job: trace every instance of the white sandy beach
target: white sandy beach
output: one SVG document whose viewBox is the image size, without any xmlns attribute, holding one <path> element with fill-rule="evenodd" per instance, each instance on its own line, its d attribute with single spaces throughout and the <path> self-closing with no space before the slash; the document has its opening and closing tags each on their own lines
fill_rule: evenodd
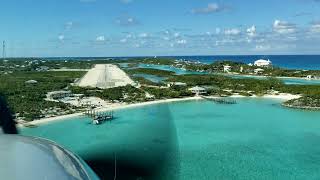
<svg viewBox="0 0 320 180">
<path fill-rule="evenodd" d="M 167 103 L 184 101 L 197 100 L 201 100 L 204 98 L 197 96 L 195 97 L 180 98 L 172 99 L 168 99 L 152 101 L 133 104 L 119 103 L 114 103 L 110 105 L 96 109 L 97 112 L 109 111 L 122 109 L 139 107 L 144 106 L 163 103 Z M 46 124 L 52 122 L 53 122 L 70 119 L 81 116 L 83 116 L 83 113 L 77 113 L 73 114 L 65 115 L 55 117 L 45 118 L 26 123 L 32 125 L 37 125 Z M 246 98 L 268 98 L 279 99 L 284 101 L 298 98 L 301 96 L 295 95 L 283 93 L 282 93 L 278 95 L 267 95 L 260 97 L 254 96 L 250 97 L 246 97 Z M 238 95 L 234 95 L 230 97 L 233 98 L 245 98 L 245 97 L 245 96 Z M 19 123 L 19 127 L 23 127 L 23 125 Z M 214 97 L 217 98 L 219 97 Z"/>
</svg>

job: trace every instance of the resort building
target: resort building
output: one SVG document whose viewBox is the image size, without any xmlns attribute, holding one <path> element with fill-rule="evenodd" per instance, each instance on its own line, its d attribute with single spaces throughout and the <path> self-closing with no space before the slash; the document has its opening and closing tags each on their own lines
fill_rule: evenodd
<svg viewBox="0 0 320 180">
<path fill-rule="evenodd" d="M 227 65 L 225 65 L 224 68 L 224 72 L 229 73 L 231 70 L 231 66 Z"/>
<path fill-rule="evenodd" d="M 264 72 L 264 69 L 258 68 L 256 69 L 254 69 L 254 73 L 256 74 L 260 74 Z"/>
<path fill-rule="evenodd" d="M 205 88 L 197 86 L 196 86 L 194 87 L 193 87 L 189 89 L 192 93 L 197 95 L 197 96 L 202 94 L 206 94 L 207 92 Z"/>
<path fill-rule="evenodd" d="M 24 83 L 29 84 L 37 84 L 39 82 L 35 80 L 29 80 Z"/>
<path fill-rule="evenodd" d="M 54 100 L 56 100 L 72 96 L 72 95 L 71 91 L 55 91 L 47 93 L 47 99 Z"/>
<path fill-rule="evenodd" d="M 305 78 L 309 80 L 315 79 L 319 79 L 320 78 L 313 75 L 309 75 Z"/>
<path fill-rule="evenodd" d="M 269 60 L 260 59 L 254 62 L 255 67 L 256 66 L 261 67 L 267 67 L 272 65 L 272 62 Z"/>
<path fill-rule="evenodd" d="M 36 71 L 43 72 L 48 71 L 50 68 L 46 66 L 41 66 L 37 68 L 36 67 Z"/>
<path fill-rule="evenodd" d="M 80 79 L 77 85 L 81 87 L 91 87 L 96 88 L 105 89 L 123 86 L 130 85 L 134 86 L 136 85 L 125 72 L 115 65 L 109 64 L 96 64 L 95 67 L 88 71 L 84 77 Z"/>
<path fill-rule="evenodd" d="M 171 82 L 167 84 L 168 87 L 177 86 L 187 86 L 187 83 L 179 82 Z"/>
</svg>

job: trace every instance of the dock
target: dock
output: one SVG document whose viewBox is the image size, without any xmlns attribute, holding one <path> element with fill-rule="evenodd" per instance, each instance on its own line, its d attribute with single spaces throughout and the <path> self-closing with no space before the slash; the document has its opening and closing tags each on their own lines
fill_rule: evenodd
<svg viewBox="0 0 320 180">
<path fill-rule="evenodd" d="M 207 100 L 212 101 L 215 103 L 220 104 L 229 104 L 227 105 L 237 104 L 237 101 L 233 99 L 225 98 L 208 97 L 203 96 L 202 97 L 202 98 Z"/>
<path fill-rule="evenodd" d="M 98 112 L 93 109 L 89 110 L 87 110 L 84 114 L 88 117 L 92 119 L 92 124 L 97 125 L 99 125 L 103 123 L 108 121 L 112 121 L 114 119 L 114 115 L 113 111 L 105 112 Z"/>
</svg>

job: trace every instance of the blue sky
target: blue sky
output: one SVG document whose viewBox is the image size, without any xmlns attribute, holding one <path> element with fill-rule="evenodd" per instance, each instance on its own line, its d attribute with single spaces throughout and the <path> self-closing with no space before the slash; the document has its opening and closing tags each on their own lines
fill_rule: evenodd
<svg viewBox="0 0 320 180">
<path fill-rule="evenodd" d="M 0 39 L 7 42 L 7 56 L 108 56 L 199 55 L 277 54 L 320 54 L 320 0 L 270 0 L 266 1 L 248 0 L 120 0 L 1 0 L 0 13 Z"/>
</svg>

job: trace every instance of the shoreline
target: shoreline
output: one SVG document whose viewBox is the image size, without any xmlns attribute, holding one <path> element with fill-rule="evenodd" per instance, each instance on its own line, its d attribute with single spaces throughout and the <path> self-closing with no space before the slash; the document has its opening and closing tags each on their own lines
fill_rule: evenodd
<svg viewBox="0 0 320 180">
<path fill-rule="evenodd" d="M 133 108 L 151 105 L 167 103 L 176 102 L 190 101 L 199 100 L 203 100 L 203 98 L 199 96 L 198 96 L 193 97 L 177 98 L 171 99 L 167 99 L 151 101 L 144 102 L 131 104 L 119 103 L 114 104 L 109 107 L 103 107 L 95 110 L 98 112 L 109 111 L 111 111 L 125 109 L 129 108 Z M 33 125 L 37 126 L 38 125 L 61 121 L 66 120 L 77 117 L 83 116 L 83 111 L 78 113 L 71 114 L 59 116 L 47 118 L 43 118 L 35 120 L 30 122 L 18 124 L 16 125 L 20 128 L 27 128 L 28 125 Z M 238 95 L 233 95 L 226 98 L 260 98 L 273 99 L 277 99 L 285 101 L 298 98 L 301 96 L 289 94 L 280 94 L 278 95 L 267 95 L 259 97 L 260 96 L 252 96 L 250 97 Z M 214 98 L 218 98 L 220 97 L 213 96 L 209 96 Z"/>
<path fill-rule="evenodd" d="M 280 76 L 274 76 L 276 77 L 270 76 L 261 75 L 245 74 L 237 74 L 229 73 L 231 74 L 225 73 L 219 73 L 220 75 L 232 77 L 233 76 L 245 77 L 252 78 L 271 78 L 286 79 L 290 79 L 303 80 L 312 81 L 310 82 L 315 81 L 320 81 L 320 79 L 309 79 L 305 77 L 296 77 Z"/>
</svg>

